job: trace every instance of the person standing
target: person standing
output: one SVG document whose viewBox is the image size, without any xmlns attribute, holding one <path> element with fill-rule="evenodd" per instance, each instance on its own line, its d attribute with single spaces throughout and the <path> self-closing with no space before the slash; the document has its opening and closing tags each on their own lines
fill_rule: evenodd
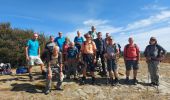
<svg viewBox="0 0 170 100">
<path fill-rule="evenodd" d="M 29 68 L 28 69 L 30 81 L 33 81 L 34 79 L 32 75 L 32 68 L 34 65 L 34 63 L 38 64 L 41 68 L 42 74 L 44 77 L 46 74 L 45 70 L 44 65 L 40 57 L 40 48 L 39 43 L 37 39 L 38 39 L 38 34 L 36 33 L 34 33 L 33 38 L 29 40 L 28 41 L 25 48 L 26 58 L 26 59 L 28 62 Z"/>
<path fill-rule="evenodd" d="M 105 61 L 104 55 L 105 51 L 105 42 L 102 38 L 102 33 L 100 32 L 98 32 L 96 40 L 95 38 L 94 41 L 95 43 L 97 48 L 96 55 L 96 60 L 98 61 L 100 57 L 102 65 L 102 69 L 101 74 L 105 76 L 106 76 L 107 72 L 106 74 Z"/>
<path fill-rule="evenodd" d="M 86 72 L 87 66 L 90 70 L 90 71 L 92 78 L 92 84 L 95 84 L 95 73 L 94 75 L 95 68 L 94 64 L 96 61 L 96 46 L 93 40 L 92 39 L 91 35 L 87 33 L 88 34 L 85 34 L 86 41 L 82 44 L 81 52 L 83 56 L 83 59 L 85 66 L 83 69 L 83 75 L 81 83 L 82 85 L 85 84 L 86 78 Z"/>
<path fill-rule="evenodd" d="M 92 40 L 96 39 L 97 34 L 96 29 L 93 25 L 91 28 L 91 31 L 88 32 L 89 36 L 90 34 L 92 38 Z"/>
<path fill-rule="evenodd" d="M 59 46 L 60 50 L 60 52 L 62 52 L 64 41 L 65 43 L 65 37 L 62 37 L 62 32 L 59 32 L 58 34 L 59 36 L 55 38 L 54 42 Z"/>
<path fill-rule="evenodd" d="M 78 51 L 79 53 L 81 49 L 81 46 L 84 41 L 83 37 L 81 35 L 80 31 L 77 31 L 77 35 L 74 39 L 75 46 L 77 47 Z"/>
<path fill-rule="evenodd" d="M 124 48 L 124 52 L 123 56 L 124 54 L 124 59 L 126 67 L 126 78 L 125 82 L 128 84 L 129 82 L 129 78 L 131 69 L 133 68 L 133 84 L 136 85 L 137 83 L 137 72 L 139 68 L 140 53 L 140 51 L 138 47 L 134 42 L 133 38 L 131 36 L 128 41 L 129 41 L 129 45 L 128 43 Z"/>
<path fill-rule="evenodd" d="M 65 78 L 70 79 L 71 72 L 74 76 L 75 81 L 77 78 L 77 68 L 78 62 L 77 64 L 78 60 L 78 49 L 75 47 L 74 42 L 71 42 L 69 47 L 67 51 L 67 74 L 66 72 L 67 76 L 67 77 Z"/>
<path fill-rule="evenodd" d="M 150 85 L 152 86 L 157 85 L 155 86 L 159 86 L 159 65 L 161 61 L 162 61 L 166 54 L 166 50 L 161 46 L 157 43 L 157 39 L 155 37 L 151 37 L 149 43 L 149 44 L 145 49 L 144 54 L 146 58 L 146 61 L 148 65 L 148 68 L 151 79 L 151 81 Z"/>
<path fill-rule="evenodd" d="M 107 60 L 107 68 L 109 72 L 110 81 L 113 86 L 115 84 L 116 86 L 119 82 L 118 77 L 118 67 L 117 69 L 118 66 L 116 61 L 116 57 L 119 53 L 119 51 L 117 45 L 114 41 L 111 36 L 108 38 L 108 46 L 107 44 L 106 49 L 105 56 Z M 113 79 L 113 74 L 114 72 L 115 80 L 113 80 Z"/>
</svg>

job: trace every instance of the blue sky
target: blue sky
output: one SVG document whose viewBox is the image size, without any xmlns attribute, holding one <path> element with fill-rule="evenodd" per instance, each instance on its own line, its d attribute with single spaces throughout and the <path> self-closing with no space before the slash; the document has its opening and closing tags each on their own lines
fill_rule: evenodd
<svg viewBox="0 0 170 100">
<path fill-rule="evenodd" d="M 134 37 L 135 41 L 143 51 L 148 42 L 149 38 L 152 36 L 158 37 L 158 43 L 162 45 L 166 49 L 170 52 L 170 45 L 167 43 L 170 43 L 170 0 L 0 0 L 0 22 L 11 22 L 12 26 L 13 27 L 25 29 L 32 29 L 38 32 L 43 32 L 47 35 L 52 35 L 56 36 L 59 31 L 63 32 L 64 35 L 70 37 L 71 41 L 75 36 L 77 30 L 80 30 L 83 34 L 89 31 L 92 25 L 96 26 L 97 31 L 103 32 L 103 36 L 105 36 L 105 33 L 108 32 L 114 37 L 114 39 L 124 47 L 127 42 L 128 37 Z"/>
</svg>

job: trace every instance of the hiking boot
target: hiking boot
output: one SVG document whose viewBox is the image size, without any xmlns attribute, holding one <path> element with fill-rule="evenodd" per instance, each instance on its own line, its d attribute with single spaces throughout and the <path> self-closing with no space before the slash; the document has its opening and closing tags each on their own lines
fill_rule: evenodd
<svg viewBox="0 0 170 100">
<path fill-rule="evenodd" d="M 148 85 L 153 86 L 154 86 L 154 84 L 156 83 L 152 82 Z"/>
<path fill-rule="evenodd" d="M 80 85 L 84 85 L 85 83 L 86 77 L 82 77 L 82 79 L 80 83 Z"/>
<path fill-rule="evenodd" d="M 113 87 L 114 83 L 113 78 L 110 78 L 110 83 Z"/>
<path fill-rule="evenodd" d="M 50 91 L 48 88 L 47 91 L 46 89 L 44 93 L 46 94 L 44 95 L 48 95 L 50 92 Z"/>
<path fill-rule="evenodd" d="M 137 79 L 133 79 L 133 84 L 136 85 L 137 85 L 138 82 Z"/>
<path fill-rule="evenodd" d="M 118 78 L 115 78 L 115 85 L 118 85 L 119 83 L 119 82 Z"/>
<path fill-rule="evenodd" d="M 70 79 L 70 76 L 67 76 L 66 79 Z"/>
<path fill-rule="evenodd" d="M 95 85 L 95 77 L 92 77 L 92 85 Z"/>
<path fill-rule="evenodd" d="M 60 91 L 64 91 L 63 90 L 62 88 L 56 88 L 56 90 Z"/>
<path fill-rule="evenodd" d="M 129 84 L 129 79 L 128 76 L 125 80 L 125 84 Z"/>
<path fill-rule="evenodd" d="M 32 75 L 33 74 L 29 74 L 30 81 L 34 81 L 34 79 Z"/>
<path fill-rule="evenodd" d="M 153 82 L 154 87 L 155 86 L 159 86 L 159 83 Z"/>
</svg>

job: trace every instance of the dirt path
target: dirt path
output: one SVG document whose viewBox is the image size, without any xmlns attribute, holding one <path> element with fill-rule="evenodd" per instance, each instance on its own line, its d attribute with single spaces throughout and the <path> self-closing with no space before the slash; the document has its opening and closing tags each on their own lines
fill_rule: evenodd
<svg viewBox="0 0 170 100">
<path fill-rule="evenodd" d="M 105 84 L 106 80 L 105 78 L 101 78 L 98 74 L 97 76 L 98 78 L 97 82 L 101 84 L 97 85 L 91 85 L 89 84 L 81 86 L 75 81 L 69 80 L 64 80 L 68 82 L 64 82 L 63 85 L 64 91 L 56 91 L 54 87 L 56 83 L 53 83 L 53 86 L 52 91 L 49 95 L 45 95 L 41 92 L 43 91 L 45 82 L 44 81 L 41 77 L 40 73 L 36 73 L 39 72 L 39 67 L 35 67 L 34 70 L 36 76 L 36 80 L 33 82 L 29 82 L 28 80 L 28 76 L 26 75 L 14 75 L 8 76 L 10 75 L 4 76 L 0 76 L 0 100 L 52 100 L 170 100 L 170 74 L 169 72 L 170 68 L 170 64 L 166 63 L 162 63 L 160 67 L 160 86 L 158 87 L 159 93 L 158 92 L 156 87 L 153 87 L 147 86 L 148 80 L 147 67 L 145 62 L 141 62 L 140 71 L 139 69 L 138 78 L 139 84 L 135 86 L 133 85 L 127 85 L 123 82 L 125 77 L 124 72 L 125 70 L 124 65 L 122 60 L 120 60 L 119 65 L 120 84 L 117 86 L 113 86 L 107 85 Z"/>
</svg>

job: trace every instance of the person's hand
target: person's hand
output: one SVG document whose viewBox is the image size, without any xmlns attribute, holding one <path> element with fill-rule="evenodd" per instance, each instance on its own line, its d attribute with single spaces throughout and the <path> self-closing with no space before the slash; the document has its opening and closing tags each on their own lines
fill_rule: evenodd
<svg viewBox="0 0 170 100">
<path fill-rule="evenodd" d="M 97 62 L 95 57 L 94 62 L 95 64 Z"/>
<path fill-rule="evenodd" d="M 48 75 L 48 79 L 52 79 L 52 73 L 49 73 Z"/>
</svg>

